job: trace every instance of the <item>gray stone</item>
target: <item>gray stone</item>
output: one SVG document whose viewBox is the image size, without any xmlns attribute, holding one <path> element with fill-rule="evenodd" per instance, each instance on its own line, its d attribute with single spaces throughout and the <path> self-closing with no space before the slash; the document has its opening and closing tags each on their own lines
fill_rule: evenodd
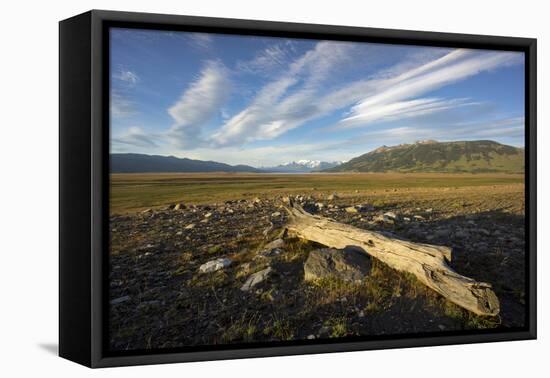
<svg viewBox="0 0 550 378">
<path fill-rule="evenodd" d="M 131 297 L 127 295 L 122 297 L 121 297 L 111 300 L 110 303 L 112 305 L 117 305 L 125 302 L 131 299 Z"/>
<path fill-rule="evenodd" d="M 270 267 L 255 273 L 249 276 L 248 278 L 241 288 L 242 291 L 246 291 L 246 292 L 250 290 L 267 279 L 272 272 L 274 270 Z"/>
<path fill-rule="evenodd" d="M 361 212 L 369 212 L 374 210 L 374 206 L 367 204 L 362 204 L 355 207 Z"/>
<path fill-rule="evenodd" d="M 282 248 L 285 246 L 285 242 L 283 239 L 279 238 L 277 239 L 276 239 L 264 246 L 263 250 L 278 248 Z"/>
<path fill-rule="evenodd" d="M 460 230 L 458 230 L 456 231 L 454 236 L 457 238 L 466 238 L 470 235 L 469 234 L 467 231 L 458 229 Z"/>
<path fill-rule="evenodd" d="M 328 248 L 319 249 L 311 251 L 304 265 L 304 277 L 305 281 L 314 281 L 318 279 L 326 278 L 330 277 L 352 282 L 361 280 L 368 275 L 371 267 L 371 263 L 370 259 L 366 254 L 355 249 L 348 249 L 340 250 Z"/>
<path fill-rule="evenodd" d="M 434 236 L 438 238 L 445 238 L 449 236 L 450 234 L 450 230 L 448 229 L 439 229 L 434 232 Z"/>
<path fill-rule="evenodd" d="M 204 264 L 203 264 L 199 267 L 199 271 L 202 273 L 208 273 L 217 271 L 225 268 L 231 265 L 232 263 L 231 259 L 225 258 L 217 258 L 219 259 L 212 260 Z"/>
</svg>

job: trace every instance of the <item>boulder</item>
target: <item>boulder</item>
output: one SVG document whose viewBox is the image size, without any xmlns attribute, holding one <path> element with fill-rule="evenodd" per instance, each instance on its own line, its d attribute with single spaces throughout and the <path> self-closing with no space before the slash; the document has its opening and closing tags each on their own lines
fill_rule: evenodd
<svg viewBox="0 0 550 378">
<path fill-rule="evenodd" d="M 128 301 L 132 298 L 131 297 L 127 295 L 122 297 L 121 297 L 111 300 L 110 303 L 112 305 L 117 305 Z"/>
<path fill-rule="evenodd" d="M 248 291 L 267 279 L 271 274 L 274 270 L 270 267 L 255 273 L 249 276 L 248 278 L 241 288 L 242 291 Z"/>
<path fill-rule="evenodd" d="M 311 214 L 315 214 L 319 210 L 315 203 L 312 203 L 308 202 L 304 204 L 303 204 L 302 208 L 306 211 L 310 213 Z"/>
<path fill-rule="evenodd" d="M 396 221 L 397 221 L 397 215 L 393 212 L 387 212 L 383 214 L 383 221 L 388 223 L 392 223 Z"/>
<path fill-rule="evenodd" d="M 279 238 L 277 239 L 276 239 L 266 245 L 265 245 L 263 249 L 265 250 L 277 248 L 281 248 L 285 246 L 285 242 L 283 239 Z"/>
<path fill-rule="evenodd" d="M 305 281 L 313 281 L 324 278 L 335 278 L 340 280 L 353 282 L 360 281 L 368 275 L 371 267 L 371 262 L 368 255 L 356 249 L 348 248 L 341 250 L 329 248 L 324 248 L 311 251 L 304 265 L 304 277 Z"/>
<path fill-rule="evenodd" d="M 368 212 L 373 211 L 375 210 L 374 206 L 373 206 L 369 204 L 361 204 L 355 207 L 361 212 Z"/>
<path fill-rule="evenodd" d="M 285 245 L 285 244 L 284 240 L 279 238 L 265 245 L 259 253 L 257 257 L 273 257 L 278 255 L 282 253 L 284 249 L 282 249 Z"/>
<path fill-rule="evenodd" d="M 217 258 L 219 259 L 212 260 L 204 264 L 203 264 L 199 267 L 199 271 L 202 273 L 208 273 L 217 271 L 225 268 L 231 265 L 232 263 L 231 259 L 225 258 Z"/>
</svg>

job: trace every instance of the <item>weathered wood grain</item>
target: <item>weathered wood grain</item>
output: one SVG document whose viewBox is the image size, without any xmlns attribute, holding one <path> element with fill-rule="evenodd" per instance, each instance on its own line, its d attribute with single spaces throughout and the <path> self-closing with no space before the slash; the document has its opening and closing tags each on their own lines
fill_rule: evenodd
<svg viewBox="0 0 550 378">
<path fill-rule="evenodd" d="M 493 316 L 498 314 L 500 309 L 499 301 L 489 283 L 479 282 L 456 273 L 447 263 L 451 261 L 451 248 L 444 246 L 439 246 L 412 242 L 389 237 L 380 233 L 361 229 L 326 218 L 310 214 L 303 210 L 298 204 L 291 204 L 285 208 L 289 214 L 290 221 L 286 227 L 287 231 L 301 238 L 313 241 L 334 248 L 342 249 L 348 246 L 352 246 L 360 248 L 373 257 L 383 262 L 392 268 L 413 274 L 426 285 L 452 302 L 476 314 Z"/>
</svg>

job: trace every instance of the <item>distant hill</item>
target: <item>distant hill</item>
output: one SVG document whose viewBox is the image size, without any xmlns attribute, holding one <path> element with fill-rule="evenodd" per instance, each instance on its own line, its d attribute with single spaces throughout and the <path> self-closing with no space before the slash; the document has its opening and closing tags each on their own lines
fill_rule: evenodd
<svg viewBox="0 0 550 378">
<path fill-rule="evenodd" d="M 236 165 L 234 166 L 222 163 L 211 161 L 196 160 L 171 156 L 148 155 L 128 153 L 129 154 L 111 154 L 111 173 L 140 173 L 163 172 L 256 172 L 254 173 L 263 172 L 255 168 L 244 165 Z"/>
<path fill-rule="evenodd" d="M 383 146 L 331 169 L 325 170 L 325 172 L 453 172 L 461 172 L 480 173 L 484 172 L 519 173 L 524 172 L 524 149 L 506 145 L 487 140 L 471 141 L 441 142 L 429 140 L 408 144 L 403 144 L 389 147 Z"/>
<path fill-rule="evenodd" d="M 343 162 L 337 161 L 333 162 L 329 162 L 314 160 L 297 160 L 299 161 L 294 161 L 272 167 L 264 167 L 260 169 L 271 172 L 292 173 L 299 173 L 316 172 L 335 167 Z"/>
</svg>

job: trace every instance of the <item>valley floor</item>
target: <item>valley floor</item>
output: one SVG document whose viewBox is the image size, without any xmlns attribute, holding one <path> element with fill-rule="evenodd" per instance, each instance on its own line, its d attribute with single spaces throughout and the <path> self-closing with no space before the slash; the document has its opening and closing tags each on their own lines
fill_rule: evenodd
<svg viewBox="0 0 550 378">
<path fill-rule="evenodd" d="M 404 334 L 523 326 L 525 319 L 525 295 L 524 188 L 521 176 L 495 175 L 275 175 L 268 181 L 265 175 L 146 175 L 113 175 L 113 212 L 111 216 L 110 293 L 110 345 L 113 350 L 163 348 L 199 345 Z M 409 275 L 397 272 L 373 259 L 370 274 L 359 285 L 328 278 L 312 283 L 304 282 L 304 263 L 311 251 L 323 246 L 296 239 L 286 239 L 276 252 L 266 251 L 266 244 L 278 238 L 287 220 L 282 200 L 284 195 L 293 195 L 309 211 L 361 228 L 384 232 L 414 241 L 450 246 L 453 250 L 451 266 L 460 274 L 492 284 L 501 304 L 500 316 L 494 317 L 476 316 L 447 301 Z M 231 265 L 210 273 L 200 273 L 200 266 L 219 258 L 229 259 Z M 249 290 L 241 290 L 251 276 L 269 268 L 269 274 Z M 388 211 L 397 215 L 394 221 L 383 220 Z M 169 204 L 183 203 L 176 210 Z"/>
</svg>

